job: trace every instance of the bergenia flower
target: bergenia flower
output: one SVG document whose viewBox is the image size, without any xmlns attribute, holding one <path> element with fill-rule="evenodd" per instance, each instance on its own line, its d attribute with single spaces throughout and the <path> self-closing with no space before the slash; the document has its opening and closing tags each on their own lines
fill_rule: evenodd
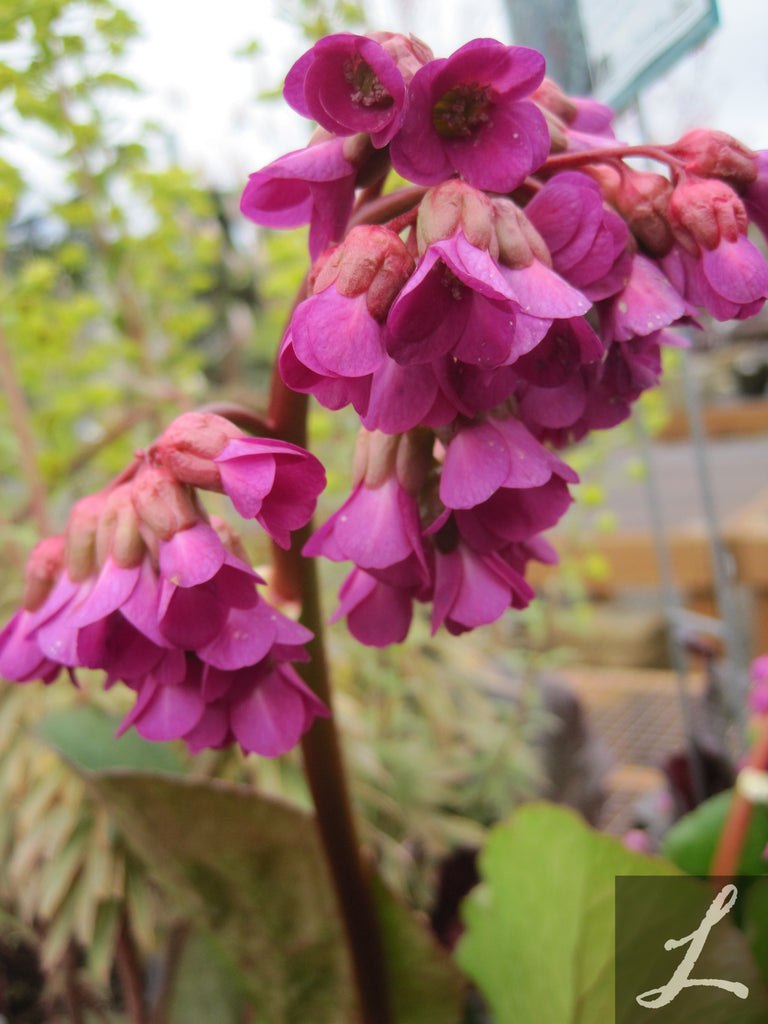
<svg viewBox="0 0 768 1024">
<path fill-rule="evenodd" d="M 606 298 L 622 289 L 627 282 L 631 267 L 631 257 L 627 249 L 629 234 L 626 224 L 618 214 L 606 206 L 599 186 L 589 176 L 576 172 L 564 172 L 551 178 L 525 207 L 525 214 L 542 237 L 551 255 L 553 269 L 592 301 Z"/>
<path fill-rule="evenodd" d="M 397 566 L 400 579 L 415 572 L 414 582 L 425 579 L 428 574 L 422 542 L 419 510 L 417 498 L 431 454 L 413 452 L 414 439 L 406 435 L 401 438 L 360 431 L 356 458 L 357 482 L 349 498 L 310 539 L 304 547 L 304 555 L 321 555 L 335 561 L 351 560 L 359 567 L 373 573 Z"/>
<path fill-rule="evenodd" d="M 288 544 L 289 533 L 309 520 L 325 475 L 318 461 L 295 445 L 244 437 L 230 422 L 209 414 L 188 414 L 173 423 L 124 482 L 76 503 L 63 536 L 42 541 L 30 559 L 23 607 L 0 634 L 0 670 L 8 679 L 52 681 L 64 665 L 73 677 L 79 667 L 104 671 L 107 687 L 121 682 L 136 693 L 136 702 L 121 729 L 134 725 L 149 740 L 185 739 L 192 751 L 239 742 L 243 749 L 272 757 L 291 749 L 317 716 L 329 713 L 296 674 L 289 662 L 307 660 L 304 646 L 312 634 L 266 602 L 257 587 L 265 581 L 248 564 L 237 536 L 222 520 L 206 516 L 194 484 L 228 493 L 245 514 L 261 519 L 278 540 Z"/>
<path fill-rule="evenodd" d="M 277 544 L 287 549 L 290 544 L 290 533 L 308 523 L 314 512 L 318 496 L 325 487 L 325 472 L 319 460 L 299 446 L 284 441 L 249 437 L 225 418 L 209 413 L 188 413 L 177 418 L 164 432 L 151 449 L 151 457 L 169 470 L 176 481 L 226 494 L 241 518 L 257 520 Z"/>
<path fill-rule="evenodd" d="M 396 234 L 382 226 L 359 226 L 351 230 L 343 243 L 326 252 L 313 270 L 312 295 L 298 306 L 292 318 L 290 328 L 292 357 L 318 378 L 360 379 L 370 376 L 386 358 L 384 323 L 393 300 L 413 271 L 414 261 L 404 244 Z"/>
<path fill-rule="evenodd" d="M 492 39 L 476 39 L 462 47 L 449 58 L 428 62 L 414 77 L 410 85 L 404 122 L 389 146 L 393 166 L 405 178 L 418 184 L 435 185 L 457 173 L 475 187 L 505 193 L 513 190 L 545 161 L 551 144 L 545 118 L 536 105 L 526 99 L 543 80 L 545 61 L 539 52 L 524 47 L 506 46 Z"/>
<path fill-rule="evenodd" d="M 637 253 L 633 259 L 628 282 L 621 291 L 600 305 L 601 336 L 605 339 L 623 341 L 639 336 L 649 335 L 684 320 L 695 312 L 678 285 L 684 283 L 666 276 L 657 263 Z M 663 259 L 664 272 L 668 269 L 667 261 Z"/>
<path fill-rule="evenodd" d="M 312 259 L 316 258 L 331 244 L 341 239 L 352 209 L 359 165 L 349 158 L 348 139 L 328 138 L 302 149 L 288 153 L 250 176 L 241 199 L 240 210 L 247 218 L 262 226 L 274 228 L 291 228 L 310 223 L 309 246 Z"/>
<path fill-rule="evenodd" d="M 432 615 L 432 631 L 434 635 L 442 624 L 454 635 L 497 621 L 509 607 L 525 608 L 533 598 L 534 592 L 517 568 L 510 565 L 498 551 L 483 555 L 475 551 L 458 537 L 453 545 L 447 545 L 439 533 L 436 539 L 435 580 Z"/>
<path fill-rule="evenodd" d="M 723 240 L 712 250 L 703 249 L 697 258 L 678 243 L 661 261 L 664 272 L 677 290 L 690 303 L 703 308 L 717 320 L 746 319 L 757 314 L 763 306 L 768 293 L 768 268 L 760 251 L 745 235 L 739 235 L 736 241 Z"/>
<path fill-rule="evenodd" d="M 422 594 L 423 588 L 416 584 L 401 586 L 383 581 L 356 566 L 345 580 L 339 591 L 339 604 L 330 621 L 334 622 L 346 616 L 348 630 L 359 642 L 368 646 L 383 647 L 404 641 L 410 629 L 413 612 L 413 602 Z M 425 593 L 422 599 L 428 599 Z"/>
<path fill-rule="evenodd" d="M 374 146 L 383 147 L 390 141 L 402 122 L 405 100 L 405 82 L 395 60 L 379 42 L 365 36 L 344 33 L 323 37 L 293 65 L 285 80 L 284 95 L 290 106 L 300 114 L 315 121 L 328 131 L 341 136 L 364 132 L 370 134 Z"/>
</svg>

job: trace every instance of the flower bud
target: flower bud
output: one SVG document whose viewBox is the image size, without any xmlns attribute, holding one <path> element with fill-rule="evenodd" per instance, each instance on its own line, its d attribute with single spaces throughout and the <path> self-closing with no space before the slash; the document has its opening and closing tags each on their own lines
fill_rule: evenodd
<svg viewBox="0 0 768 1024">
<path fill-rule="evenodd" d="M 511 199 L 497 198 L 492 201 L 495 215 L 495 230 L 498 241 L 500 262 L 513 269 L 530 266 L 536 258 L 550 269 L 553 265 L 548 247 L 539 233 L 520 208 Z"/>
<path fill-rule="evenodd" d="M 352 229 L 342 243 L 334 248 L 322 263 L 314 277 L 312 287 L 315 295 L 333 284 L 340 295 L 353 298 L 365 292 L 368 311 L 377 321 L 383 321 L 394 299 L 414 269 L 413 258 L 398 235 L 386 228 L 374 225 L 362 225 Z"/>
<path fill-rule="evenodd" d="M 167 542 L 178 532 L 193 526 L 200 519 L 189 486 L 179 483 L 168 469 L 161 467 L 145 466 L 131 483 L 131 497 L 139 518 L 159 540 Z"/>
<path fill-rule="evenodd" d="M 656 173 L 626 170 L 609 190 L 603 192 L 623 216 L 630 229 L 647 251 L 654 256 L 662 256 L 669 252 L 674 240 L 667 213 L 673 188 L 668 179 Z"/>
<path fill-rule="evenodd" d="M 24 587 L 22 604 L 26 611 L 34 612 L 42 605 L 52 590 L 64 564 L 65 548 L 65 539 L 63 535 L 56 535 L 42 539 L 31 552 L 25 570 Z"/>
<path fill-rule="evenodd" d="M 567 124 L 573 123 L 578 114 L 578 107 L 570 97 L 566 95 L 559 85 L 551 79 L 545 77 L 539 87 L 529 97 L 544 111 L 548 111 Z"/>
<path fill-rule="evenodd" d="M 367 37 L 379 43 L 395 61 L 405 83 L 408 84 L 416 72 L 425 64 L 434 59 L 434 54 L 429 46 L 413 35 L 407 37 L 400 33 L 394 33 L 383 31 L 367 33 Z"/>
<path fill-rule="evenodd" d="M 223 417 L 210 413 L 191 412 L 184 414 L 173 421 L 150 450 L 150 458 L 161 462 L 181 482 L 209 490 L 222 492 L 220 470 L 213 460 L 224 450 L 230 440 L 243 437 L 243 431 Z"/>
<path fill-rule="evenodd" d="M 98 568 L 96 553 L 96 537 L 99 519 L 105 505 L 106 495 L 102 492 L 79 499 L 71 510 L 66 529 L 66 560 L 69 577 L 75 583 L 82 582 L 95 574 Z"/>
<path fill-rule="evenodd" d="M 545 119 L 550 139 L 550 152 L 557 153 L 565 152 L 569 146 L 568 138 L 564 121 L 551 111 L 545 108 L 540 108 Z"/>
<path fill-rule="evenodd" d="M 138 520 L 131 496 L 131 485 L 127 483 L 116 488 L 108 494 L 97 525 L 96 540 L 97 561 L 101 567 L 110 555 L 117 566 L 123 568 L 132 568 L 140 564 L 146 551 L 146 547 L 140 533 Z"/>
<path fill-rule="evenodd" d="M 700 128 L 687 132 L 674 144 L 666 148 L 671 154 L 684 161 L 687 170 L 703 177 L 723 179 L 738 189 L 744 188 L 756 179 L 758 174 L 757 154 L 733 137 L 723 132 Z"/>
<path fill-rule="evenodd" d="M 487 250 L 494 259 L 498 256 L 498 246 L 493 224 L 493 207 L 485 194 L 459 179 L 451 179 L 431 189 L 426 193 L 420 205 L 417 226 L 418 251 L 422 255 L 431 244 L 451 237 L 459 231 L 463 233 L 468 242 L 478 248 Z"/>
<path fill-rule="evenodd" d="M 669 204 L 669 219 L 677 237 L 684 245 L 687 236 L 704 249 L 713 250 L 723 241 L 735 242 L 741 234 L 746 234 L 748 221 L 744 205 L 730 186 L 716 179 L 705 179 L 685 177 L 673 192 Z"/>
</svg>

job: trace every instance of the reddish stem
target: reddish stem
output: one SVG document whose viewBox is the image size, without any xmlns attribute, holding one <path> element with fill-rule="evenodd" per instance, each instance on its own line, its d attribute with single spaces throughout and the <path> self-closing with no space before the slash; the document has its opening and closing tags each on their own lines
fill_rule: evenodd
<svg viewBox="0 0 768 1024">
<path fill-rule="evenodd" d="M 362 224 L 383 224 L 416 208 L 428 189 L 422 186 L 408 186 L 382 196 L 361 205 L 353 214 L 348 225 L 347 232 L 353 227 Z"/>
<path fill-rule="evenodd" d="M 593 163 L 610 163 L 630 157 L 645 157 L 666 164 L 675 169 L 681 169 L 685 166 L 681 160 L 667 152 L 663 147 L 659 146 L 637 145 L 638 146 L 619 146 L 600 149 L 562 153 L 551 155 L 544 164 L 542 169 L 546 171 L 557 170 Z"/>
<path fill-rule="evenodd" d="M 710 868 L 710 876 L 714 878 L 733 878 L 737 876 L 743 850 L 752 815 L 754 804 L 735 788 L 728 813 Z M 762 715 L 759 721 L 759 734 L 753 745 L 745 765 L 747 767 L 763 771 L 768 770 L 768 715 Z"/>
<path fill-rule="evenodd" d="M 302 741 L 305 772 L 315 807 L 318 826 L 326 854 L 344 924 L 359 1001 L 362 1024 L 391 1024 L 389 990 L 382 939 L 369 877 L 362 862 L 338 733 L 334 719 L 317 719 Z M 274 590 L 287 600 L 302 602 L 301 622 L 313 631 L 314 637 L 307 646 L 311 661 L 298 667 L 305 682 L 332 711 L 331 681 L 324 646 L 323 620 L 315 559 L 302 557 L 301 550 L 313 529 L 309 526 L 293 534 L 291 548 L 287 551 L 273 545 Z M 307 396 L 290 391 L 284 384 L 276 367 L 272 384 L 268 420 L 278 438 L 305 446 L 307 439 Z M 306 281 L 296 300 L 298 304 L 306 293 Z"/>
</svg>

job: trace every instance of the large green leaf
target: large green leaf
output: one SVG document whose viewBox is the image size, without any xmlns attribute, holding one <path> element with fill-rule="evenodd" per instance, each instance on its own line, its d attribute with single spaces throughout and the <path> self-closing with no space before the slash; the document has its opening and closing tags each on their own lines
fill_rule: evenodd
<svg viewBox="0 0 768 1024">
<path fill-rule="evenodd" d="M 628 993 L 628 1013 L 617 1018 L 629 1022 L 648 1012 L 636 1004 L 634 996 L 667 982 L 683 954 L 663 950 L 664 940 L 689 934 L 678 930 L 690 911 L 692 885 L 700 902 L 703 883 L 681 876 L 671 863 L 627 851 L 617 839 L 590 830 L 574 812 L 553 805 L 533 804 L 521 808 L 511 822 L 493 828 L 479 863 L 483 882 L 464 903 L 464 918 L 467 928 L 458 949 L 458 960 L 487 997 L 495 1024 L 588 1024 L 615 1019 L 615 881 L 617 876 L 644 876 L 640 881 L 650 881 L 653 900 L 639 904 L 621 941 L 640 952 L 639 986 Z M 746 974 L 755 987 L 752 1016 L 738 1017 L 737 999 L 728 993 L 720 993 L 731 1016 L 707 1015 L 709 1022 L 762 1021 L 768 1007 L 753 964 Z M 717 951 L 727 964 L 751 962 L 745 938 L 728 922 L 720 923 L 728 947 Z M 681 1001 L 664 1021 L 691 1021 L 689 1002 Z M 711 998 L 712 989 L 689 989 L 705 996 Z M 705 909 L 713 894 L 704 888 Z M 670 903 L 668 882 L 674 887 L 674 900 Z M 728 977 L 727 973 L 700 977 Z"/>
<path fill-rule="evenodd" d="M 154 876 L 176 900 L 179 912 L 213 934 L 237 968 L 240 982 L 257 1011 L 259 1024 L 345 1024 L 354 1020 L 354 1003 L 346 950 L 329 875 L 312 816 L 292 806 L 262 796 L 245 787 L 219 782 L 124 771 L 112 771 L 90 775 L 90 781 Z M 454 1024 L 460 1018 L 461 982 L 453 963 L 412 915 L 377 886 L 377 899 L 395 997 L 396 1024 Z"/>
<path fill-rule="evenodd" d="M 663 842 L 663 854 L 690 875 L 708 876 L 718 841 L 723 829 L 732 799 L 732 791 L 728 790 L 710 798 L 679 820 L 668 832 Z M 755 808 L 744 843 L 739 869 L 739 875 L 762 875 L 768 873 L 768 863 L 762 855 L 768 844 L 768 816 L 762 808 Z"/>
<path fill-rule="evenodd" d="M 114 737 L 120 720 L 91 705 L 84 704 L 54 711 L 44 716 L 35 726 L 35 734 L 78 768 L 93 772 L 121 768 L 160 772 L 181 773 L 185 770 L 184 760 L 167 744 L 151 743 L 132 730 L 118 738 Z"/>
</svg>

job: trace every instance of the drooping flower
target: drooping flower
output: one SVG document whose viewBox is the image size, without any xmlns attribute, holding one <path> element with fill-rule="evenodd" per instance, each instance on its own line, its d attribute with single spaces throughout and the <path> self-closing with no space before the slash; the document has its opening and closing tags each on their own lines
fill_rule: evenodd
<svg viewBox="0 0 768 1024">
<path fill-rule="evenodd" d="M 404 177 L 418 184 L 435 185 L 457 172 L 473 186 L 502 193 L 510 192 L 543 163 L 549 152 L 549 134 L 545 118 L 537 107 L 526 98 L 541 83 L 544 73 L 544 58 L 536 51 L 522 47 L 506 46 L 492 39 L 477 39 L 460 48 L 450 58 L 431 61 L 416 73 L 410 85 L 404 122 L 389 146 L 393 166 Z"/>
<path fill-rule="evenodd" d="M 362 158 L 359 154 L 354 154 L 354 140 L 330 137 L 322 139 L 303 149 L 288 153 L 250 176 L 241 199 L 240 210 L 247 218 L 265 227 L 290 228 L 310 224 L 309 247 L 313 259 L 318 257 L 329 245 L 341 239 L 353 205 L 356 182 Z"/>
<path fill-rule="evenodd" d="M 717 320 L 746 319 L 757 314 L 763 306 L 768 295 L 768 268 L 761 253 L 745 235 L 739 235 L 736 241 L 723 240 L 713 250 L 703 249 L 698 258 L 680 245 L 675 245 L 670 253 L 661 261 L 664 272 L 677 290 L 691 304 L 703 308 Z"/>
<path fill-rule="evenodd" d="M 343 243 L 327 252 L 313 272 L 312 295 L 298 306 L 292 318 L 290 329 L 292 357 L 316 377 L 345 380 L 366 378 L 380 366 L 385 358 L 384 323 L 393 300 L 413 270 L 413 258 L 397 235 L 385 228 L 376 226 L 359 226 L 351 230 Z"/>
<path fill-rule="evenodd" d="M 428 453 L 413 452 L 414 437 L 407 435 L 401 438 L 363 431 L 359 434 L 356 462 L 358 479 L 349 498 L 312 537 L 304 547 L 304 554 L 310 556 L 322 555 L 334 561 L 352 560 L 358 567 L 374 573 L 397 566 L 400 573 L 414 572 L 416 581 L 427 578 L 427 569 L 423 547 L 417 498 L 423 479 Z"/>
<path fill-rule="evenodd" d="M 348 630 L 359 642 L 368 646 L 383 647 L 405 640 L 411 625 L 414 600 L 420 597 L 424 600 L 429 599 L 422 586 L 417 583 L 400 585 L 383 581 L 356 566 L 345 580 L 339 592 L 339 604 L 332 617 L 332 623 L 346 616 Z"/>
<path fill-rule="evenodd" d="M 422 201 L 417 228 L 421 258 L 417 269 L 394 301 L 387 320 L 387 350 L 400 364 L 432 363 L 445 357 L 483 370 L 509 365 L 530 349 L 546 334 L 553 318 L 586 313 L 590 302 L 548 268 L 534 250 L 547 260 L 546 247 L 514 203 L 500 199 L 492 201 L 464 182 L 452 180 L 430 191 Z"/>
<path fill-rule="evenodd" d="M 283 441 L 247 436 L 229 421 L 212 413 L 188 413 L 177 418 L 153 445 L 150 454 L 154 460 L 163 464 L 179 482 L 227 494 L 239 516 L 248 519 L 255 518 L 280 546 L 289 548 L 291 532 L 307 524 L 314 512 L 318 496 L 325 486 L 325 472 L 320 461 L 299 446 Z"/>
<path fill-rule="evenodd" d="M 108 687 L 120 682 L 136 693 L 136 703 L 121 728 L 133 725 L 148 739 L 185 739 L 192 751 L 238 742 L 244 750 L 275 756 L 291 748 L 316 717 L 329 712 L 298 677 L 289 662 L 306 660 L 305 645 L 312 633 L 267 603 L 257 587 L 264 582 L 248 563 L 237 535 L 221 520 L 206 515 L 194 484 L 229 493 L 245 513 L 261 518 L 279 540 L 309 519 L 324 481 L 323 467 L 297 446 L 243 437 L 230 423 L 210 414 L 189 414 L 174 423 L 122 482 L 79 501 L 71 512 L 65 534 L 42 542 L 30 558 L 23 607 L 0 634 L 0 671 L 11 680 L 52 682 L 63 665 L 73 674 L 80 667 L 104 671 Z"/>
<path fill-rule="evenodd" d="M 599 186 L 589 176 L 576 172 L 564 172 L 550 179 L 526 206 L 525 213 L 548 247 L 555 271 L 592 301 L 604 299 L 618 291 L 626 284 L 631 266 L 631 257 L 627 250 L 629 234 L 626 224 L 618 214 L 606 207 Z"/>
<path fill-rule="evenodd" d="M 497 621 L 509 607 L 525 608 L 534 596 L 534 592 L 520 571 L 506 560 L 503 552 L 480 553 L 472 549 L 460 536 L 449 520 L 435 538 L 435 579 L 432 614 L 432 631 L 434 635 L 442 624 L 454 635 Z"/>
</svg>

